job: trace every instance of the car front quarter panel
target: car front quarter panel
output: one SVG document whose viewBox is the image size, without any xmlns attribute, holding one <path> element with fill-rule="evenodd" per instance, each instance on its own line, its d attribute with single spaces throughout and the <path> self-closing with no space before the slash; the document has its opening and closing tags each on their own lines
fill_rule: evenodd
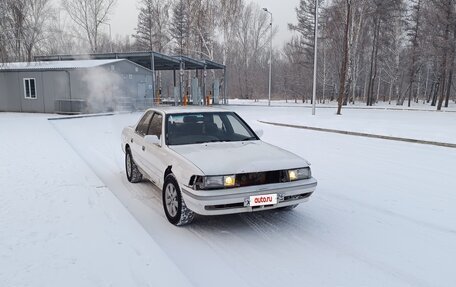
<svg viewBox="0 0 456 287">
<path fill-rule="evenodd" d="M 196 166 L 191 162 L 171 149 L 170 150 L 167 146 L 163 146 L 167 151 L 167 158 L 169 159 L 167 162 L 167 168 L 171 166 L 171 171 L 174 176 L 180 185 L 184 186 L 189 187 L 189 183 L 190 179 L 193 175 L 204 175 L 204 173 Z M 166 171 L 166 168 L 163 172 L 162 180 L 164 180 Z"/>
</svg>

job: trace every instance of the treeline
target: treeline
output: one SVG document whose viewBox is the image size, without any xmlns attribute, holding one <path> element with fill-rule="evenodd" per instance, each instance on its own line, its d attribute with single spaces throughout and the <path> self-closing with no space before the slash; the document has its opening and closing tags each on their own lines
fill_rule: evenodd
<svg viewBox="0 0 456 287">
<path fill-rule="evenodd" d="M 339 100 L 339 110 L 342 105 L 359 101 L 372 105 L 380 101 L 401 105 L 421 102 L 436 106 L 437 110 L 448 106 L 450 100 L 454 98 L 455 90 L 453 78 L 456 42 L 456 1 L 452 0 L 336 0 L 324 2 L 320 0 L 318 59 L 318 100 L 323 102 L 327 100 Z M 298 33 L 284 49 L 288 63 L 295 63 L 289 73 L 301 76 L 294 79 L 284 73 L 284 82 L 291 80 L 286 87 L 295 91 L 306 90 L 306 94 L 309 98 L 311 84 L 313 61 L 315 0 L 302 0 L 296 10 L 298 21 L 296 25 L 289 26 Z M 306 82 L 300 82 L 303 74 Z"/>
<path fill-rule="evenodd" d="M 115 0 L 63 0 L 56 2 L 49 0 L 0 0 L 0 61 L 30 61 L 37 54 L 70 54 L 94 52 L 154 50 L 162 53 L 186 55 L 198 58 L 210 59 L 227 65 L 228 75 L 227 83 L 230 97 L 253 99 L 266 98 L 268 90 L 268 78 L 270 23 L 270 16 L 259 5 L 243 0 L 139 0 L 138 5 L 138 20 L 134 35 L 111 39 L 109 33 L 110 16 L 115 6 Z M 318 67 L 317 101 L 323 103 L 330 101 L 338 101 L 340 109 L 344 105 L 357 102 L 374 105 L 380 101 L 401 105 L 421 102 L 434 106 L 440 110 L 454 100 L 455 90 L 453 78 L 456 49 L 456 0 L 319 0 Z M 301 0 L 296 8 L 296 20 L 291 22 L 288 28 L 294 32 L 291 40 L 273 49 L 273 98 L 307 102 L 311 101 L 313 72 L 315 0 Z M 214 71 L 210 76 L 223 77 Z"/>
</svg>

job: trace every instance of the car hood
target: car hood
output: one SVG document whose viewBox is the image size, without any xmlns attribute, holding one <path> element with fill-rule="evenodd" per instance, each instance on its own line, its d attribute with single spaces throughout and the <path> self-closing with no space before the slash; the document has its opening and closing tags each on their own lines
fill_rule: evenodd
<svg viewBox="0 0 456 287">
<path fill-rule="evenodd" d="M 293 168 L 306 167 L 310 164 L 307 161 L 292 153 L 259 140 L 257 141 L 233 142 L 222 142 L 201 144 L 170 146 L 171 149 L 193 163 L 206 175 L 220 175 L 244 173 L 274 170 L 291 169 Z"/>
</svg>

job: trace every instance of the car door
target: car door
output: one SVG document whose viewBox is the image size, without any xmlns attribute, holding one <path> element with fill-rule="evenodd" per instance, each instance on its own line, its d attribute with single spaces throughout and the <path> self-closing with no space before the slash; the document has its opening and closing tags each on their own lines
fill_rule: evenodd
<svg viewBox="0 0 456 287">
<path fill-rule="evenodd" d="M 143 149 L 145 141 L 144 142 L 144 137 L 147 133 L 149 126 L 153 116 L 153 111 L 147 111 L 141 119 L 137 125 L 135 131 L 129 140 L 130 142 L 130 146 L 135 163 L 144 171 L 149 175 L 150 171 L 146 168 L 145 164 L 145 160 L 143 158 L 144 154 Z"/>
<path fill-rule="evenodd" d="M 157 136 L 159 139 L 161 144 L 160 145 L 144 142 L 143 157 L 146 168 L 151 171 L 151 180 L 158 185 L 162 183 L 162 179 L 163 173 L 166 168 L 166 164 L 164 160 L 165 149 L 163 147 L 164 143 L 163 136 L 163 115 L 157 112 L 155 112 L 150 123 L 147 134 L 150 135 Z"/>
</svg>

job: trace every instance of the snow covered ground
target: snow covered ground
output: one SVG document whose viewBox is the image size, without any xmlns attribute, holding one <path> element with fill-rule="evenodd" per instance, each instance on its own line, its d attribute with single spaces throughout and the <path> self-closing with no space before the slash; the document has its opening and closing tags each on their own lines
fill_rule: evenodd
<svg viewBox="0 0 456 287">
<path fill-rule="evenodd" d="M 138 286 L 190 286 L 191 284 L 162 250 L 115 197 L 106 186 L 91 170 L 81 158 L 57 132 L 44 115 L 10 114 L 0 113 L 0 286 L 10 287 L 25 286 Z"/>
<path fill-rule="evenodd" d="M 456 113 L 445 113 L 398 111 L 364 111 L 346 110 L 343 117 L 336 117 L 332 109 L 318 110 L 318 117 L 311 117 L 309 108 L 277 108 L 230 106 L 251 124 L 264 129 L 264 140 L 301 155 L 312 163 L 313 174 L 319 181 L 319 186 L 309 202 L 291 212 L 271 211 L 248 214 L 197 218 L 192 225 L 182 228 L 174 227 L 167 222 L 162 210 L 159 191 L 149 183 L 129 184 L 124 175 L 124 160 L 119 143 L 121 128 L 137 121 L 140 114 L 123 114 L 105 117 L 76 119 L 48 122 L 41 115 L 25 116 L 0 115 L 0 138 L 11 140 L 2 143 L 0 174 L 0 286 L 149 286 L 156 286 L 164 276 L 174 281 L 165 286 L 179 286 L 189 283 L 198 286 L 453 286 L 456 282 L 456 192 L 456 149 L 341 135 L 260 124 L 256 120 L 263 120 L 357 130 L 365 126 L 366 131 L 399 136 L 410 136 L 456 142 L 455 128 Z"/>
<path fill-rule="evenodd" d="M 372 106 L 366 106 L 366 102 L 357 102 L 354 104 L 350 103 L 349 105 L 343 107 L 343 109 L 380 109 L 403 110 L 417 110 L 436 111 L 436 107 L 429 104 L 424 104 L 420 101 L 419 103 L 412 102 L 410 108 L 405 101 L 403 105 L 396 105 L 396 101 L 392 101 L 390 105 L 388 102 L 379 101 L 379 102 Z M 304 103 L 300 100 L 296 101 L 292 100 L 271 100 L 271 106 L 276 107 L 305 107 L 309 108 L 313 106 L 309 103 L 311 102 Z M 249 99 L 229 99 L 229 105 L 243 105 L 264 106 L 268 106 L 268 100 L 266 99 L 253 100 Z M 327 101 L 324 103 L 317 103 L 317 108 L 333 108 L 337 107 L 337 101 Z M 448 108 L 442 107 L 442 112 L 456 112 L 456 103 L 450 100 Z"/>
<path fill-rule="evenodd" d="M 297 106 L 291 107 L 276 106 L 272 107 L 262 106 L 250 106 L 243 105 L 231 107 L 252 121 L 261 120 L 268 122 L 284 123 L 314 127 L 325 128 L 382 135 L 408 138 L 449 143 L 456 143 L 456 112 L 414 111 L 410 111 L 359 109 L 342 109 L 342 116 L 336 116 L 336 108 L 317 108 L 315 117 L 311 115 L 311 109 Z"/>
</svg>

